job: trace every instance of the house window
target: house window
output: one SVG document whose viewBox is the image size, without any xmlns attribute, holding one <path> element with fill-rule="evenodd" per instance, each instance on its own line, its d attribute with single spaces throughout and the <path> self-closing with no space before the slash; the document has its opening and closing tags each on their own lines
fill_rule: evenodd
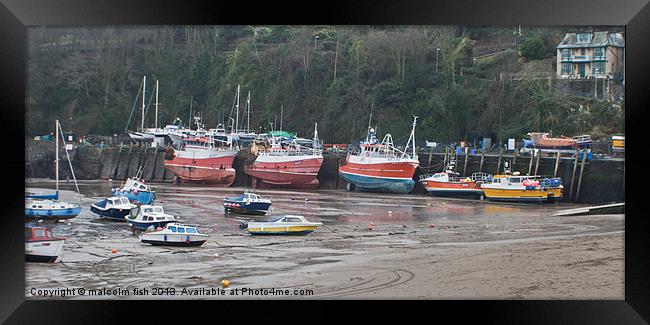
<svg viewBox="0 0 650 325">
<path fill-rule="evenodd" d="M 581 48 L 581 55 L 585 55 L 585 48 Z"/>
<path fill-rule="evenodd" d="M 594 48 L 593 51 L 594 54 L 593 55 L 594 59 L 604 59 L 605 57 L 605 53 L 604 48 Z"/>
<path fill-rule="evenodd" d="M 562 52 L 562 60 L 569 60 L 570 58 L 570 50 L 568 49 L 563 49 Z"/>
<path fill-rule="evenodd" d="M 589 33 L 580 33 L 578 34 L 577 35 L 577 42 L 580 43 L 585 43 L 590 41 L 591 39 L 591 34 Z"/>
<path fill-rule="evenodd" d="M 571 64 L 569 63 L 562 63 L 562 74 L 571 74 L 572 70 Z"/>
<path fill-rule="evenodd" d="M 602 75 L 606 73 L 606 69 L 605 62 L 594 62 L 594 74 Z"/>
</svg>

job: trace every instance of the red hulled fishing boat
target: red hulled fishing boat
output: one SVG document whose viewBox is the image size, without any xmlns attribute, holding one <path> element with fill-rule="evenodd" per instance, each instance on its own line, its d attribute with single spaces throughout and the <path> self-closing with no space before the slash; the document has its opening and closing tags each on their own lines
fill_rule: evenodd
<svg viewBox="0 0 650 325">
<path fill-rule="evenodd" d="M 344 179 L 349 183 L 348 190 L 354 190 L 399 193 L 410 193 L 415 184 L 413 177 L 419 163 L 415 149 L 415 128 L 417 117 L 414 117 L 412 131 L 404 151 L 395 148 L 390 134 L 386 135 L 380 144 L 377 139 L 373 128 L 369 128 L 366 139 L 361 145 L 361 151 L 357 154 L 348 154 L 345 165 L 340 167 L 339 172 Z M 405 151 L 412 145 L 412 150 L 410 154 Z"/>
<path fill-rule="evenodd" d="M 217 139 L 210 137 L 191 137 L 183 139 L 183 143 L 180 149 L 169 149 L 172 151 L 165 158 L 164 164 L 167 169 L 178 177 L 178 181 L 193 182 L 212 183 L 225 186 L 229 186 L 234 182 L 236 173 L 232 166 L 234 159 L 240 149 L 233 145 L 232 139 L 224 140 Z"/>
<path fill-rule="evenodd" d="M 245 173 L 255 178 L 255 182 L 258 182 L 275 187 L 300 188 L 316 188 L 319 184 L 317 176 L 323 162 L 323 158 L 317 133 L 317 128 L 315 128 L 313 143 L 311 148 L 300 145 L 294 141 L 289 144 L 284 146 L 276 141 L 272 137 L 270 148 L 259 153 L 253 164 L 245 167 Z"/>
</svg>

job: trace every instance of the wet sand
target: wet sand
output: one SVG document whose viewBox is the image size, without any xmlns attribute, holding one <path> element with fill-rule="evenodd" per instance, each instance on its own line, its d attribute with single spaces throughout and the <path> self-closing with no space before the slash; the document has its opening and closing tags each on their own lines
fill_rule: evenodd
<svg viewBox="0 0 650 325">
<path fill-rule="evenodd" d="M 271 215 L 301 214 L 311 221 L 322 221 L 323 226 L 308 236 L 292 236 L 252 237 L 239 227 L 240 222 L 257 217 L 223 213 L 222 199 L 242 192 L 245 189 L 161 184 L 154 184 L 158 203 L 182 222 L 195 225 L 212 236 L 203 246 L 196 248 L 158 247 L 141 244 L 125 223 L 104 220 L 89 212 L 89 205 L 109 193 L 109 189 L 120 184 L 103 181 L 87 181 L 80 184 L 83 200 L 82 214 L 73 219 L 53 225 L 54 235 L 66 237 L 65 252 L 60 262 L 52 264 L 26 263 L 26 298 L 43 299 L 322 299 L 387 298 L 410 299 L 624 299 L 624 218 L 623 214 L 590 216 L 554 217 L 553 212 L 579 206 L 572 204 L 514 204 L 458 199 L 448 199 L 419 195 L 398 195 L 348 192 L 339 190 L 298 191 L 282 190 L 259 190 L 261 195 L 272 200 Z M 30 288 L 149 289 L 148 296 L 131 295 L 44 297 L 30 294 Z M 311 290 L 303 295 L 280 295 L 272 293 L 234 296 L 230 292 L 241 288 L 258 289 L 263 288 Z M 220 288 L 222 279 L 228 279 L 231 284 L 224 295 L 178 295 L 182 289 Z M 28 190 L 40 191 L 55 186 L 52 182 L 27 182 Z M 174 289 L 175 295 L 151 296 L 153 287 Z M 75 198 L 71 191 L 63 191 L 63 199 Z"/>
</svg>

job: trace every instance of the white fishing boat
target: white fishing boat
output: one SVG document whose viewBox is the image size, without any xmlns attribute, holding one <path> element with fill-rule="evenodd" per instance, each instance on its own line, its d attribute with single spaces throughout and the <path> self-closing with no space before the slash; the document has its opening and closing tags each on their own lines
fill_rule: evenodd
<svg viewBox="0 0 650 325">
<path fill-rule="evenodd" d="M 58 261 L 63 253 L 64 238 L 54 237 L 51 232 L 45 227 L 40 227 L 27 224 L 25 226 L 25 254 L 27 262 L 46 262 L 50 263 Z"/>
<path fill-rule="evenodd" d="M 311 233 L 323 224 L 319 222 L 309 222 L 304 216 L 296 215 L 285 215 L 273 219 L 269 221 L 259 222 L 251 221 L 243 226 L 248 229 L 248 232 L 252 235 L 305 235 Z"/>
<path fill-rule="evenodd" d="M 197 227 L 176 223 L 168 223 L 163 229 L 159 230 L 141 233 L 139 237 L 140 238 L 140 242 L 154 245 L 167 246 L 200 246 L 209 239 L 209 235 L 200 233 Z"/>
<path fill-rule="evenodd" d="M 128 225 L 134 229 L 140 231 L 148 229 L 149 227 L 153 227 L 153 229 L 162 228 L 167 224 L 176 221 L 174 216 L 165 213 L 162 206 L 141 205 L 131 209 L 130 215 L 124 217 L 127 221 Z"/>
<path fill-rule="evenodd" d="M 91 212 L 92 212 L 102 217 L 104 217 L 118 221 L 124 221 L 124 217 L 130 214 L 131 210 L 137 206 L 131 203 L 127 197 L 109 197 L 111 198 L 106 198 L 98 202 L 91 204 Z"/>
</svg>

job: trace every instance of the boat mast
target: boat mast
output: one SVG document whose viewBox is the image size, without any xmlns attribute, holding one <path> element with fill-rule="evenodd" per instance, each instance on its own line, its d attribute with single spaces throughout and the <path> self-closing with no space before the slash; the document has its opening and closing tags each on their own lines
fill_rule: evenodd
<svg viewBox="0 0 650 325">
<path fill-rule="evenodd" d="M 409 138 L 405 148 L 405 152 L 411 142 L 413 139 L 412 150 L 412 154 L 411 158 L 414 158 L 416 154 L 415 145 L 415 130 L 416 122 L 418 117 L 413 115 L 414 119 L 412 126 L 412 131 Z"/>
<path fill-rule="evenodd" d="M 56 185 L 57 194 L 59 190 L 59 132 L 58 134 L 59 128 L 59 120 L 55 120 L 55 131 L 56 135 L 55 164 Z"/>
<path fill-rule="evenodd" d="M 315 122 L 314 138 L 313 139 L 312 148 L 315 149 L 318 147 L 318 135 L 317 126 L 317 122 Z"/>
<path fill-rule="evenodd" d="M 143 78 L 143 90 L 142 105 L 142 109 L 141 128 L 141 132 L 144 132 L 144 127 L 145 109 L 145 98 L 146 80 L 146 74 Z"/>
<path fill-rule="evenodd" d="M 282 124 L 283 120 L 283 105 L 281 105 L 281 118 L 280 127 L 280 131 L 284 130 L 283 129 L 282 125 L 284 124 Z"/>
<path fill-rule="evenodd" d="M 159 100 L 158 93 L 158 88 L 159 82 L 160 81 L 156 80 L 156 95 L 155 112 L 155 127 L 157 130 L 158 126 L 158 109 L 159 103 L 158 98 Z"/>
<path fill-rule="evenodd" d="M 247 132 L 250 132 L 250 110 L 251 102 L 250 104 L 251 96 L 250 91 L 248 92 L 247 105 L 248 110 L 247 117 Z"/>
<path fill-rule="evenodd" d="M 235 129 L 235 133 L 238 133 L 238 117 L 240 100 L 239 95 L 240 97 L 240 86 L 238 83 L 237 92 L 237 96 L 236 113 Z"/>
</svg>

